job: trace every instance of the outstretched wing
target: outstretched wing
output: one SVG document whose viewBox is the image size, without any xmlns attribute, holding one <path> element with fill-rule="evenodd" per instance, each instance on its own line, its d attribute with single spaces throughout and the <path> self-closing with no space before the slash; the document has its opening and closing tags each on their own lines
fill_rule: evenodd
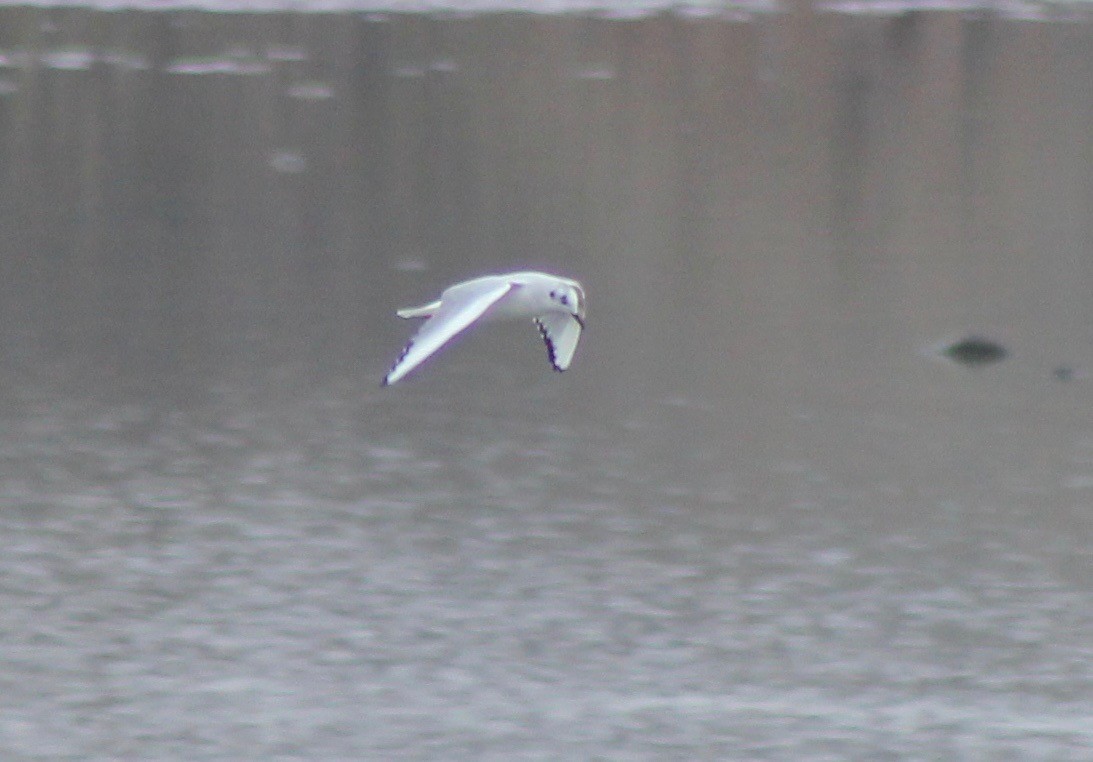
<svg viewBox="0 0 1093 762">
<path fill-rule="evenodd" d="M 423 324 L 416 335 L 407 343 L 398 359 L 383 380 L 383 385 L 387 386 L 397 382 L 449 343 L 478 320 L 493 306 L 515 287 L 511 282 L 484 284 L 479 288 L 465 288 L 444 298 L 438 311 Z"/>
<path fill-rule="evenodd" d="M 549 359 L 555 371 L 565 371 L 570 365 L 583 328 L 576 318 L 571 315 L 558 312 L 550 312 L 534 319 L 546 345 Z"/>
</svg>

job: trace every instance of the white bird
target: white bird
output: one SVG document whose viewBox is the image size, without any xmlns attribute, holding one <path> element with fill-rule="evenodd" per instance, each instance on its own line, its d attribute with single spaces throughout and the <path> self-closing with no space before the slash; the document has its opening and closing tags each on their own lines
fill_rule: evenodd
<svg viewBox="0 0 1093 762">
<path fill-rule="evenodd" d="M 549 360 L 556 371 L 564 371 L 569 367 L 584 325 L 586 303 L 583 288 L 577 281 L 541 272 L 517 272 L 480 277 L 453 285 L 443 291 L 438 301 L 419 307 L 398 310 L 397 315 L 402 318 L 427 318 L 383 380 L 384 387 L 396 383 L 472 326 L 501 319 L 533 318 L 546 344 Z"/>
</svg>

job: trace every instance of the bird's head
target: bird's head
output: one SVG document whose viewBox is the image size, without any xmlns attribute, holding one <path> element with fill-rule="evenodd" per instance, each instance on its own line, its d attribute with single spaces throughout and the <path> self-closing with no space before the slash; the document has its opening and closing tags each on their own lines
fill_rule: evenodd
<svg viewBox="0 0 1093 762">
<path fill-rule="evenodd" d="M 583 329 L 586 312 L 586 301 L 583 288 L 578 282 L 564 279 L 560 279 L 558 284 L 551 289 L 549 294 L 551 299 L 557 303 L 561 308 L 573 316 Z"/>
</svg>

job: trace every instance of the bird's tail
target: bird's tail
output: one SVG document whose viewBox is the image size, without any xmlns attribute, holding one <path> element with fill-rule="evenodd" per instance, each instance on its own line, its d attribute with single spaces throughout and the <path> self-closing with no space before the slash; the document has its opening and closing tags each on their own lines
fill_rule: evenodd
<svg viewBox="0 0 1093 762">
<path fill-rule="evenodd" d="M 404 319 L 419 318 L 427 318 L 435 314 L 440 307 L 442 302 L 438 301 L 427 305 L 417 307 L 401 309 L 396 312 L 397 316 Z"/>
</svg>

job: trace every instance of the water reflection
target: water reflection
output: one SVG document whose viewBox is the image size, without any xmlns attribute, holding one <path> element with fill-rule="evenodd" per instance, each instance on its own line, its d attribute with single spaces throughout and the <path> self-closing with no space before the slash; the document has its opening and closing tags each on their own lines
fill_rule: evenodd
<svg viewBox="0 0 1093 762">
<path fill-rule="evenodd" d="M 537 16 L 240 15 L 0 8 L 0 203 L 10 224 L 0 242 L 0 530 L 1 632 L 9 662 L 0 745 L 9 755 L 323 758 L 703 755 L 768 758 L 1081 756 L 1088 747 L 1093 595 L 1087 545 L 1093 437 L 1088 421 L 1089 223 L 1088 25 L 1029 25 L 982 14 L 918 13 L 892 17 L 803 13 L 753 18 Z M 383 391 L 378 382 L 405 334 L 393 311 L 466 276 L 532 267 L 579 276 L 593 308 L 573 370 L 549 374 L 526 326 L 490 326 L 411 383 Z M 939 337 L 978 337 L 1005 348 L 1007 360 L 974 370 L 928 358 Z"/>
</svg>

